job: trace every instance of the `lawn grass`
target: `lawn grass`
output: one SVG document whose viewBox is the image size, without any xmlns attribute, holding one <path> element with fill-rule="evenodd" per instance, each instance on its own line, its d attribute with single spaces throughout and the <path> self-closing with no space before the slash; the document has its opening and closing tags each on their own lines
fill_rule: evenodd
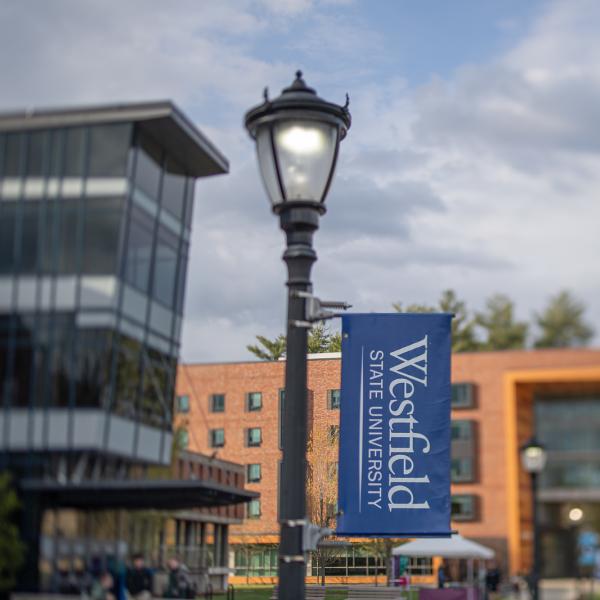
<svg viewBox="0 0 600 600">
<path fill-rule="evenodd" d="M 249 586 L 235 587 L 235 600 L 270 600 L 273 590 L 273 586 Z M 326 590 L 326 600 L 346 600 L 347 596 L 347 592 L 340 590 Z M 214 600 L 226 600 L 227 596 L 224 594 L 214 594 Z"/>
</svg>

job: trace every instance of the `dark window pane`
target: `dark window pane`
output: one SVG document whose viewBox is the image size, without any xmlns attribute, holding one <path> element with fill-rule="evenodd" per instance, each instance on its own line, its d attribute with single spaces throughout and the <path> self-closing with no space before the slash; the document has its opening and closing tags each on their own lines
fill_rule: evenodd
<svg viewBox="0 0 600 600">
<path fill-rule="evenodd" d="M 49 360 L 49 393 L 48 402 L 50 406 L 67 406 L 69 402 L 69 375 L 72 371 L 73 347 L 74 332 L 73 323 L 73 318 L 70 316 L 61 316 L 57 315 L 53 317 L 53 331 L 51 331 L 51 354 Z"/>
<path fill-rule="evenodd" d="M 65 137 L 65 131 L 62 129 L 59 129 L 50 131 L 49 170 L 48 168 L 49 176 L 54 177 L 60 176 L 62 168 Z"/>
<path fill-rule="evenodd" d="M 333 389 L 328 391 L 328 400 L 329 400 L 328 404 L 330 409 L 340 409 L 340 401 L 341 395 L 339 389 Z"/>
<path fill-rule="evenodd" d="M 210 408 L 211 412 L 225 412 L 225 394 L 213 394 L 210 398 Z"/>
<path fill-rule="evenodd" d="M 42 235 L 39 245 L 39 265 L 41 273 L 46 274 L 50 274 L 55 272 L 57 259 L 61 241 L 59 236 L 60 216 L 60 210 L 58 201 L 44 204 L 44 209 L 41 215 L 41 225 L 40 230 Z"/>
<path fill-rule="evenodd" d="M 452 384 L 452 388 L 451 404 L 452 408 L 474 408 L 474 385 L 470 383 L 458 383 L 456 384 Z"/>
<path fill-rule="evenodd" d="M 154 200 L 158 199 L 158 194 L 161 172 L 161 149 L 155 142 L 146 136 L 142 136 L 140 142 L 138 149 L 136 163 L 135 183 L 147 196 Z"/>
<path fill-rule="evenodd" d="M 456 521 L 465 521 L 474 520 L 476 516 L 475 496 L 471 495 L 453 495 L 451 498 L 451 518 Z"/>
<path fill-rule="evenodd" d="M 131 419 L 135 416 L 140 379 L 140 362 L 142 345 L 139 342 L 133 339 L 121 336 L 119 343 L 117 362 L 117 369 L 114 394 L 114 411 L 118 414 Z"/>
<path fill-rule="evenodd" d="M 185 292 L 187 275 L 188 255 L 189 244 L 184 243 L 181 251 L 178 269 L 177 286 L 175 305 L 176 314 L 183 314 L 183 308 L 185 297 Z"/>
<path fill-rule="evenodd" d="M 11 394 L 14 399 L 13 406 L 24 407 L 29 405 L 30 396 L 31 374 L 33 358 L 34 354 L 33 349 L 33 339 L 23 340 L 18 342 L 15 348 L 14 370 L 12 379 Z"/>
<path fill-rule="evenodd" d="M 247 411 L 257 411 L 261 410 L 262 406 L 262 392 L 251 392 L 247 394 Z"/>
<path fill-rule="evenodd" d="M 131 130 L 131 125 L 127 124 L 97 126 L 90 128 L 90 159 L 88 177 L 123 177 L 126 173 L 128 151 L 130 146 Z"/>
<path fill-rule="evenodd" d="M 78 220 L 80 217 L 80 201 L 62 200 L 56 207 L 59 212 L 58 240 L 59 240 L 57 269 L 59 274 L 71 274 L 76 272 L 77 264 L 77 238 Z"/>
<path fill-rule="evenodd" d="M 19 271 L 24 274 L 31 274 L 36 272 L 37 265 L 38 245 L 40 237 L 39 226 L 40 203 L 36 202 L 27 202 L 22 205 L 20 257 Z"/>
<path fill-rule="evenodd" d="M 84 169 L 84 153 L 85 131 L 83 127 L 72 128 L 67 130 L 66 141 L 64 171 L 64 175 L 68 177 L 82 177 Z"/>
<path fill-rule="evenodd" d="M 87 202 L 84 217 L 83 262 L 83 272 L 87 274 L 105 274 L 116 273 L 119 246 L 120 228 L 123 212 L 123 200 L 114 200 L 97 199 Z"/>
<path fill-rule="evenodd" d="M 11 272 L 14 266 L 14 250 L 17 204 L 13 202 L 0 202 L 0 274 L 6 274 Z"/>
<path fill-rule="evenodd" d="M 158 233 L 154 266 L 153 289 L 153 297 L 172 309 L 174 303 L 175 284 L 177 269 L 177 242 L 176 238 L 163 228 L 160 228 Z"/>
<path fill-rule="evenodd" d="M 214 448 L 219 448 L 225 446 L 225 438 L 224 429 L 220 428 L 221 429 L 214 429 L 210 430 L 210 446 Z"/>
<path fill-rule="evenodd" d="M 76 406 L 81 407 L 97 407 L 105 405 L 106 396 L 109 390 L 110 372 L 110 360 L 112 341 L 112 335 L 109 331 L 90 329 L 79 329 L 77 333 L 75 370 L 76 390 Z"/>
<path fill-rule="evenodd" d="M 178 395 L 177 397 L 176 408 L 178 413 L 189 413 L 189 395 Z"/>
<path fill-rule="evenodd" d="M 48 133 L 44 131 L 38 131 L 36 132 L 32 132 L 29 136 L 28 145 L 26 174 L 29 176 L 38 177 L 44 175 L 44 162 L 48 157 L 47 149 Z"/>
<path fill-rule="evenodd" d="M 22 163 L 24 156 L 23 152 L 25 139 L 23 134 L 11 133 L 6 135 L 6 140 L 4 162 L 4 175 L 7 177 L 19 177 L 22 173 Z"/>
<path fill-rule="evenodd" d="M 139 221 L 132 219 L 130 223 L 129 235 L 127 243 L 127 249 L 125 269 L 125 279 L 132 285 L 138 289 L 146 293 L 148 292 L 148 287 L 152 254 L 152 240 L 153 236 L 152 231 Z"/>
<path fill-rule="evenodd" d="M 183 220 L 184 214 L 186 177 L 182 168 L 171 159 L 167 159 L 166 166 L 163 178 L 163 183 L 161 199 L 161 206 L 180 220 Z"/>
<path fill-rule="evenodd" d="M 171 410 L 173 398 L 172 378 L 169 373 L 172 364 L 166 356 L 157 351 L 150 349 L 146 349 L 143 354 L 143 383 L 142 394 L 139 401 L 138 417 L 146 424 L 162 427 L 171 427 Z"/>
</svg>

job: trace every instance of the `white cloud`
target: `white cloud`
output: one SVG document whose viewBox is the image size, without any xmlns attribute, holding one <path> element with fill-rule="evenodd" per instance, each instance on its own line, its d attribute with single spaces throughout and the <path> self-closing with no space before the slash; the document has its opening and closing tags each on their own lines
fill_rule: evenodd
<svg viewBox="0 0 600 600">
<path fill-rule="evenodd" d="M 244 110 L 258 101 L 265 84 L 275 91 L 290 81 L 298 64 L 289 64 L 278 55 L 267 61 L 260 49 L 271 34 L 320 27 L 319 34 L 297 45 L 294 63 L 313 62 L 318 39 L 329 39 L 326 57 L 306 79 L 328 98 L 343 102 L 344 78 L 364 83 L 350 92 L 353 126 L 342 145 L 339 169 L 315 243 L 320 257 L 314 269 L 315 289 L 321 297 L 348 300 L 359 310 L 389 310 L 393 300 L 434 302 L 443 289 L 452 287 L 475 308 L 481 307 L 486 296 L 499 290 L 513 296 L 525 318 L 561 287 L 568 287 L 589 303 L 594 321 L 600 325 L 600 279 L 596 260 L 600 253 L 600 141 L 600 41 L 595 31 L 600 9 L 593 0 L 552 3 L 517 46 L 489 63 L 463 66 L 449 80 L 434 80 L 415 90 L 398 74 L 373 82 L 369 69 L 386 39 L 350 18 L 342 5 L 332 17 L 331 2 L 223 0 L 211 3 L 184 0 L 176 5 L 150 0 L 36 3 L 27 1 L 0 4 L 0 73 L 3 83 L 2 107 L 174 97 L 231 160 L 231 174 L 198 182 L 183 341 L 184 360 L 229 360 L 247 357 L 245 347 L 257 333 L 272 335 L 282 331 L 285 306 L 283 239 L 258 178 L 253 148 L 241 125 Z"/>
</svg>

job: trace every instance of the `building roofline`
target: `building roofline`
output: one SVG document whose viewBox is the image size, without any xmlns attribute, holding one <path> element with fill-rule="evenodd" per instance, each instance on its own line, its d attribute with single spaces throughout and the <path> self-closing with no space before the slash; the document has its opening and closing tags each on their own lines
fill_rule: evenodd
<svg viewBox="0 0 600 600">
<path fill-rule="evenodd" d="M 196 177 L 225 173 L 229 172 L 229 162 L 216 147 L 186 116 L 171 100 L 158 100 L 158 101 L 52 108 L 46 108 L 0 113 L 0 132 L 20 131 L 71 126 L 81 126 L 107 123 L 130 122 L 138 123 L 153 136 L 161 139 L 171 154 L 182 163 L 190 174 Z"/>
<path fill-rule="evenodd" d="M 476 355 L 481 356 L 492 357 L 496 355 L 503 355 L 508 353 L 523 354 L 562 353 L 582 352 L 593 354 L 600 354 L 600 347 L 571 347 L 567 348 L 554 348 L 507 350 L 482 351 L 451 353 L 455 356 L 471 356 Z M 285 364 L 286 358 L 275 360 L 244 360 L 222 361 L 211 361 L 203 362 L 199 361 L 189 362 L 181 362 L 178 367 L 211 366 L 245 364 Z M 333 353 L 322 353 L 308 354 L 308 360 L 341 360 L 341 352 L 335 352 Z"/>
</svg>

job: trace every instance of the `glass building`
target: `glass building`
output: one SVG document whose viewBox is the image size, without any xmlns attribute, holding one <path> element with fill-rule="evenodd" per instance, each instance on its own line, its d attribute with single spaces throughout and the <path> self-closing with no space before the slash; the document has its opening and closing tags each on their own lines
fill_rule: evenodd
<svg viewBox="0 0 600 600">
<path fill-rule="evenodd" d="M 140 104 L 0 115 L 0 403 L 0 470 L 11 469 L 22 495 L 25 510 L 23 534 L 31 548 L 36 542 L 45 485 L 127 479 L 144 465 L 169 464 L 172 444 L 173 393 L 179 347 L 196 178 L 228 172 L 228 162 L 170 101 Z"/>
</svg>

